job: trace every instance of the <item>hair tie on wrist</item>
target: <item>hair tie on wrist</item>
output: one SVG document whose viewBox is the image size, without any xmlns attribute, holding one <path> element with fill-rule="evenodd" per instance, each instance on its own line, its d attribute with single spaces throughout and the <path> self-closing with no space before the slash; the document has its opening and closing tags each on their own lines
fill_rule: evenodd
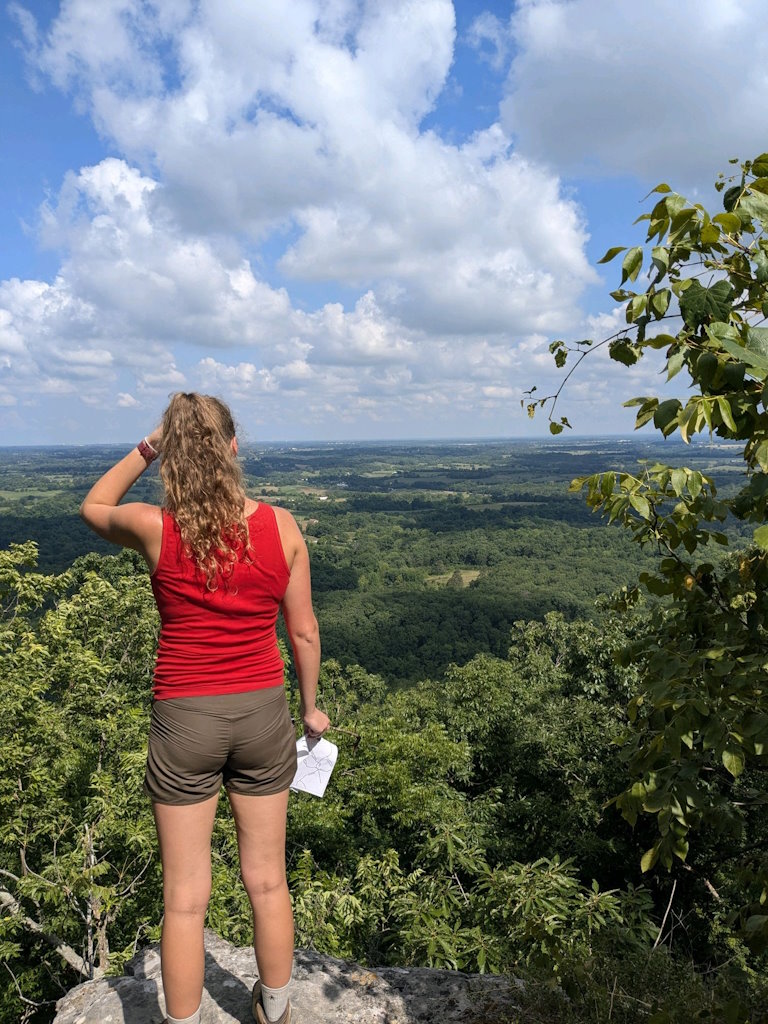
<svg viewBox="0 0 768 1024">
<path fill-rule="evenodd" d="M 137 449 L 144 459 L 147 465 L 148 465 L 158 457 L 159 453 L 150 443 L 146 435 L 137 445 Z"/>
</svg>

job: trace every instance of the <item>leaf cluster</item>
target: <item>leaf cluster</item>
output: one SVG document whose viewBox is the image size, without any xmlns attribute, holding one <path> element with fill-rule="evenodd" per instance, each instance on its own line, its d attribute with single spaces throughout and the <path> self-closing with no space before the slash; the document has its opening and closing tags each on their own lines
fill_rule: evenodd
<svg viewBox="0 0 768 1024">
<path fill-rule="evenodd" d="M 626 326 L 620 334 L 606 340 L 611 358 L 628 367 L 652 351 L 662 351 L 667 382 L 679 377 L 688 382 L 690 394 L 684 399 L 645 395 L 624 403 L 637 409 L 636 428 L 651 425 L 665 437 L 679 436 L 687 444 L 702 432 L 738 444 L 743 458 L 744 482 L 736 493 L 722 498 L 712 478 L 682 466 L 645 465 L 637 475 L 607 471 L 573 481 L 572 490 L 585 490 L 587 505 L 610 521 L 623 525 L 635 541 L 657 552 L 656 571 L 644 572 L 614 603 L 625 612 L 646 595 L 651 601 L 643 628 L 622 655 L 637 671 L 639 686 L 629 705 L 629 724 L 621 742 L 631 783 L 615 801 L 631 824 L 644 812 L 655 816 L 658 833 L 642 860 L 643 870 L 687 860 L 692 830 L 711 830 L 736 844 L 757 827 L 757 842 L 739 868 L 754 881 L 754 898 L 733 919 L 756 946 L 768 944 L 767 836 L 753 823 L 765 801 L 768 776 L 768 694 L 764 682 L 768 659 L 768 527 L 764 525 L 768 492 L 768 260 L 768 153 L 742 164 L 739 174 L 718 180 L 724 211 L 711 215 L 701 203 L 690 203 L 663 182 L 652 191 L 653 207 L 638 219 L 647 224 L 646 245 L 609 248 L 601 264 L 622 255 L 620 286 L 610 295 L 624 306 Z M 736 521 L 755 524 L 751 545 L 727 559 L 713 554 L 711 545 L 729 547 L 728 524 Z M 555 351 L 557 365 L 565 365 L 565 348 Z M 557 396 L 549 396 L 550 414 Z"/>
</svg>

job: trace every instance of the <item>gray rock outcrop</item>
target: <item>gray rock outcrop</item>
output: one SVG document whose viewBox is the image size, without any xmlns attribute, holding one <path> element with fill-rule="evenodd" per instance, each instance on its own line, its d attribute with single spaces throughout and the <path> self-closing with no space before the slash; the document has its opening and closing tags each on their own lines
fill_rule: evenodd
<svg viewBox="0 0 768 1024">
<path fill-rule="evenodd" d="M 413 1024 L 505 1024 L 516 1016 L 516 984 L 506 978 L 418 968 L 366 968 L 309 951 L 296 951 L 292 997 L 296 1024 Z M 159 1024 L 165 1018 L 158 945 L 145 948 L 127 966 L 125 975 L 87 982 L 77 986 L 58 1002 L 54 1024 Z M 252 1024 L 250 1005 L 251 991 L 255 978 L 255 962 L 252 948 L 236 948 L 207 930 L 205 988 L 203 999 L 203 1024 Z"/>
</svg>

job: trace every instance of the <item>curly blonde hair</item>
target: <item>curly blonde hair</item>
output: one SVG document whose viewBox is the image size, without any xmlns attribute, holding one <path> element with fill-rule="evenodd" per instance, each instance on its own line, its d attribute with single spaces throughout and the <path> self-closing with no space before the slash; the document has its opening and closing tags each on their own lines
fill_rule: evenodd
<svg viewBox="0 0 768 1024">
<path fill-rule="evenodd" d="M 165 491 L 164 505 L 177 522 L 185 549 L 205 578 L 208 590 L 216 590 L 220 579 L 229 576 L 236 561 L 248 560 L 249 532 L 244 510 L 245 496 L 241 472 L 232 443 L 235 436 L 235 424 L 229 408 L 216 397 L 194 393 L 175 393 L 163 415 L 160 474 Z"/>
</svg>

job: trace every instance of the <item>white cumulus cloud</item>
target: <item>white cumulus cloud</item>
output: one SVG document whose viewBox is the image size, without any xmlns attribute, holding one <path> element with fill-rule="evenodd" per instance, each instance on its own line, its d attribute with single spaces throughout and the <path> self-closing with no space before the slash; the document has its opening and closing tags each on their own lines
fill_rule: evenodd
<svg viewBox="0 0 768 1024">
<path fill-rule="evenodd" d="M 765 5 L 759 0 L 644 0 L 643 4 L 606 3 L 602 0 L 519 0 L 508 28 L 514 51 L 501 121 L 523 152 L 568 174 L 616 174 L 634 176 L 653 182 L 670 177 L 681 186 L 709 188 L 730 157 L 750 158 L 767 148 L 768 33 L 764 32 Z"/>
<path fill-rule="evenodd" d="M 457 144 L 422 126 L 448 81 L 455 45 L 455 12 L 449 0 L 297 0 L 289 6 L 274 0 L 245 5 L 177 0 L 156 4 L 146 0 L 66 0 L 51 25 L 43 28 L 23 7 L 15 7 L 32 68 L 76 99 L 117 154 L 67 175 L 58 194 L 41 210 L 40 239 L 63 254 L 54 280 L 0 282 L 0 351 L 9 361 L 5 384 L 33 399 L 41 379 L 47 387 L 127 409 L 180 387 L 208 387 L 255 399 L 259 417 L 271 415 L 332 433 L 335 424 L 377 419 L 400 425 L 410 415 L 442 432 L 470 424 L 476 403 L 497 412 L 496 422 L 511 424 L 510 393 L 529 385 L 539 367 L 530 340 L 572 331 L 582 322 L 581 294 L 597 278 L 586 259 L 587 228 L 580 207 L 552 169 L 548 146 L 538 145 L 516 108 L 505 108 L 506 119 Z M 524 3 L 510 27 L 482 15 L 473 26 L 476 45 L 494 44 L 494 60 L 502 60 L 505 30 L 519 40 L 511 84 L 524 95 L 527 65 L 544 45 L 539 20 L 547 9 L 553 26 L 568 14 L 556 3 Z M 551 45 L 566 46 L 556 31 Z"/>
</svg>

